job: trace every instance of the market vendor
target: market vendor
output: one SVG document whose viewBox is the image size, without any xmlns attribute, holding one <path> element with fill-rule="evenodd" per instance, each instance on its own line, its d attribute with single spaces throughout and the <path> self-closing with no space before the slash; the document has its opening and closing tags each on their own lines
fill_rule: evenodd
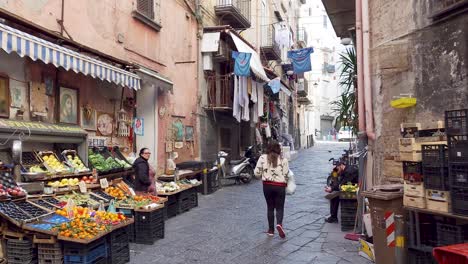
<svg viewBox="0 0 468 264">
<path fill-rule="evenodd" d="M 137 158 L 133 164 L 133 166 L 135 173 L 135 178 L 134 187 L 136 192 L 154 192 L 154 171 L 149 164 L 148 160 L 149 160 L 151 153 L 148 148 L 142 148 L 139 153 L 139 157 Z"/>
<path fill-rule="evenodd" d="M 334 172 L 336 172 L 338 177 L 331 180 L 330 186 L 325 187 L 325 191 L 329 193 L 336 191 L 340 191 L 340 186 L 346 184 L 350 182 L 354 184 L 358 182 L 358 168 L 353 165 L 348 165 L 343 162 L 341 162 L 334 168 Z M 329 223 L 338 223 L 338 211 L 340 200 L 339 196 L 330 199 L 330 216 L 325 221 Z"/>
</svg>

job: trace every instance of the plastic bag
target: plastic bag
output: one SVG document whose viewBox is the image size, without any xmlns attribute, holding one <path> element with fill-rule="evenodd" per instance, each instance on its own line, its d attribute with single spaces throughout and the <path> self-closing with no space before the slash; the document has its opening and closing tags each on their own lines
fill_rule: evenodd
<svg viewBox="0 0 468 264">
<path fill-rule="evenodd" d="M 114 205 L 115 201 L 116 200 L 112 199 L 109 204 L 107 211 L 107 212 L 116 213 L 115 204 Z"/>
<path fill-rule="evenodd" d="M 297 186 L 296 186 L 294 174 L 291 170 L 289 170 L 288 177 L 287 185 L 286 190 L 286 194 L 291 195 L 295 193 L 296 189 Z"/>
</svg>

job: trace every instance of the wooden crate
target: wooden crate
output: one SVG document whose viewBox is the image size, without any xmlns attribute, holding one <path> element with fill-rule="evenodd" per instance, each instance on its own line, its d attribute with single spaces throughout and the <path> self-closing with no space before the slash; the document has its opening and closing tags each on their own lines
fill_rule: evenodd
<svg viewBox="0 0 468 264">
<path fill-rule="evenodd" d="M 413 151 L 411 152 L 400 152 L 400 155 L 399 160 L 402 161 L 420 162 L 422 161 L 422 153 L 419 151 Z"/>
<path fill-rule="evenodd" d="M 450 191 L 444 191 L 427 189 L 426 192 L 426 198 L 428 199 L 445 202 L 449 202 L 450 200 Z"/>
<path fill-rule="evenodd" d="M 404 194 L 409 196 L 416 197 L 422 197 L 424 198 L 426 194 L 424 186 L 422 182 L 416 183 L 412 183 L 405 181 L 404 182 Z"/>
<path fill-rule="evenodd" d="M 426 198 L 426 203 L 427 209 L 434 211 L 436 211 L 448 213 L 451 211 L 451 206 L 450 201 L 445 201 L 435 200 L 428 198 Z"/>
<path fill-rule="evenodd" d="M 426 208 L 426 199 L 423 197 L 419 197 L 409 196 L 405 194 L 403 200 L 403 202 L 404 206 L 408 206 L 413 207 L 424 209 Z"/>
<path fill-rule="evenodd" d="M 400 138 L 399 141 L 399 151 L 402 152 L 406 152 L 421 151 L 421 143 L 416 143 L 416 139 L 414 138 Z"/>
</svg>

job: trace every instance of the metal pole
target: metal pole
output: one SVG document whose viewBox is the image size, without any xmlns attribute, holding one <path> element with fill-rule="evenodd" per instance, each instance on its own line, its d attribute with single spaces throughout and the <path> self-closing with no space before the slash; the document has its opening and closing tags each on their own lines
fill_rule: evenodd
<svg viewBox="0 0 468 264">
<path fill-rule="evenodd" d="M 405 241 L 405 236 L 404 219 L 402 215 L 395 215 L 395 240 L 396 244 L 395 251 L 395 256 L 396 264 L 405 264 L 406 262 Z"/>
</svg>

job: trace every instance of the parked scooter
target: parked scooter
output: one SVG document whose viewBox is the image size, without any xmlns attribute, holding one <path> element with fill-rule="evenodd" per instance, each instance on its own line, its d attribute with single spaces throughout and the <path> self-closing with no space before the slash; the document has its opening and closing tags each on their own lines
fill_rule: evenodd
<svg viewBox="0 0 468 264">
<path fill-rule="evenodd" d="M 218 160 L 214 165 L 220 164 L 221 171 L 221 175 L 223 179 L 231 179 L 236 181 L 236 183 L 242 182 L 243 183 L 249 183 L 253 179 L 254 175 L 254 169 L 258 160 L 258 156 L 254 148 L 255 147 L 250 146 L 246 151 L 244 157 L 240 160 L 230 160 L 228 163 L 227 161 L 229 154 L 221 150 L 218 154 Z"/>
</svg>

